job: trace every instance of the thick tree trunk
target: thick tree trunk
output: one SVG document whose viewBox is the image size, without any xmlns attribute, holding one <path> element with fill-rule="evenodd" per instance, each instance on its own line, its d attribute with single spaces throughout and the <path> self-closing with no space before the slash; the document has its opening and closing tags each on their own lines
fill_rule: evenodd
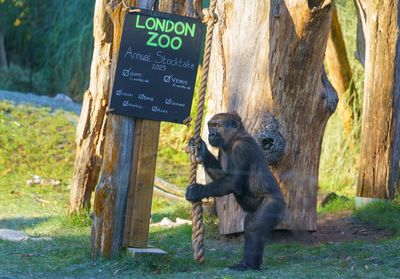
<svg viewBox="0 0 400 279">
<path fill-rule="evenodd" d="M 113 25 L 106 11 L 107 0 L 97 0 L 95 5 L 94 22 L 94 48 L 91 69 L 90 83 L 89 88 L 84 95 L 82 109 L 78 125 L 76 138 L 77 148 L 74 171 L 70 194 L 69 213 L 81 210 L 85 208 L 89 210 L 91 195 L 98 181 L 102 159 L 104 142 L 105 122 L 105 111 L 108 104 L 110 85 L 110 71 L 112 48 Z"/>
<path fill-rule="evenodd" d="M 154 154 L 141 154 L 142 148 L 134 148 L 134 144 L 142 144 L 133 140 L 139 138 L 135 133 L 136 126 L 141 126 L 141 132 L 137 134 L 145 134 L 144 127 L 149 127 L 151 135 L 158 137 L 159 123 L 146 125 L 154 121 L 144 120 L 137 120 L 133 118 L 110 114 L 108 118 L 104 154 L 104 159 L 102 164 L 100 181 L 96 188 L 95 195 L 91 249 L 92 259 L 99 256 L 114 257 L 119 253 L 123 245 L 123 240 L 125 225 L 128 193 L 133 184 L 129 182 L 140 180 L 137 176 L 140 170 L 145 171 L 144 176 L 151 177 L 140 187 L 153 187 L 154 178 L 153 173 L 155 166 L 155 160 L 148 158 L 142 161 L 143 165 L 139 169 L 132 166 L 132 158 L 148 155 L 153 158 Z M 192 0 L 182 0 L 178 1 L 168 0 L 139 0 L 137 1 L 125 1 L 129 4 L 141 8 L 151 9 L 156 2 L 156 9 L 164 12 L 177 13 L 183 15 L 193 16 L 197 13 L 193 7 Z M 117 62 L 119 46 L 122 33 L 122 27 L 124 16 L 122 1 L 112 0 L 108 6 L 108 11 L 111 16 L 114 27 L 111 73 L 111 85 L 114 78 L 114 74 Z M 145 223 L 146 216 L 137 216 L 137 211 L 135 217 L 140 218 Z M 130 205 L 129 209 L 141 207 L 140 205 Z M 133 189 L 134 193 L 144 189 Z M 144 237 L 140 235 L 140 242 L 143 242 Z M 133 224 L 128 224 L 131 231 Z M 141 229 L 147 227 L 141 225 Z M 147 207 L 148 203 L 142 206 Z M 152 180 L 150 184 L 146 182 Z M 145 203 L 148 201 L 140 201 Z"/>
<path fill-rule="evenodd" d="M 385 199 L 394 197 L 398 189 L 400 141 L 400 123 L 399 119 L 400 103 L 400 71 L 399 26 L 399 0 L 383 0 L 377 1 L 357 0 L 358 14 L 363 16 L 360 20 L 365 38 L 365 75 L 362 126 L 361 156 L 357 192 L 357 196 L 363 198 L 376 198 Z"/>
<path fill-rule="evenodd" d="M 349 61 L 347 55 L 346 48 L 336 8 L 333 8 L 332 21 L 328 39 L 325 59 L 329 76 L 333 86 L 336 90 L 339 96 L 338 113 L 342 120 L 344 125 L 344 132 L 348 135 L 352 132 L 354 119 L 353 110 L 358 115 L 359 113 L 356 109 L 356 104 L 357 94 L 354 82 L 352 80 L 352 73 Z"/>
<path fill-rule="evenodd" d="M 236 110 L 242 117 L 249 132 L 254 135 L 263 146 L 269 161 L 275 163 L 271 168 L 278 181 L 287 201 L 287 212 L 285 220 L 281 224 L 279 228 L 309 230 L 316 230 L 316 215 L 318 170 L 322 139 L 327 120 L 337 106 L 337 95 L 327 79 L 323 67 L 324 56 L 331 22 L 332 2 L 328 0 L 322 1 L 307 1 L 289 0 L 262 1 L 226 0 L 217 2 L 217 11 L 219 19 L 214 34 L 211 61 L 211 70 L 208 89 L 209 97 L 206 121 L 215 113 Z M 221 233 L 232 233 L 242 231 L 243 222 L 235 222 L 241 212 L 228 210 L 237 207 L 229 196 L 218 200 Z"/>
</svg>

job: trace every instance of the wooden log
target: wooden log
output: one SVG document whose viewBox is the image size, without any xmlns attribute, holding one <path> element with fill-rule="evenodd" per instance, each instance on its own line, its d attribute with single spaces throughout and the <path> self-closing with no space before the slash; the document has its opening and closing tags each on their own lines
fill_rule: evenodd
<svg viewBox="0 0 400 279">
<path fill-rule="evenodd" d="M 94 259 L 100 256 L 111 258 L 117 256 L 121 250 L 122 245 L 126 205 L 126 198 L 128 191 L 134 140 L 134 119 L 118 115 L 110 114 L 107 121 L 105 146 L 104 151 L 104 158 L 102 164 L 100 181 L 96 187 L 94 204 L 91 247 L 91 255 Z M 111 74 L 110 79 L 112 84 L 115 74 L 115 70 L 118 57 L 119 46 L 122 32 L 122 26 L 124 17 L 123 6 L 118 0 L 108 2 L 107 11 L 112 20 L 114 29 L 113 34 L 113 40 Z"/>
<path fill-rule="evenodd" d="M 357 197 L 388 199 L 393 199 L 398 191 L 400 145 L 400 96 L 399 92 L 400 82 L 399 19 L 399 0 L 385 0 L 375 1 L 357 0 L 358 14 L 364 15 L 359 19 L 363 26 L 365 41 L 365 72 L 361 143 L 361 152 L 359 173 L 357 189 Z"/>
<path fill-rule="evenodd" d="M 126 198 L 128 193 L 128 189 L 130 174 L 130 164 L 132 157 L 132 153 L 134 130 L 134 124 L 133 119 L 117 115 L 110 115 L 108 121 L 106 143 L 101 173 L 100 181 L 96 188 L 95 193 L 94 209 L 92 230 L 91 253 L 92 258 L 96 258 L 100 256 L 111 258 L 117 255 L 121 250 L 125 216 Z"/>
<path fill-rule="evenodd" d="M 206 120 L 216 113 L 235 110 L 241 115 L 249 132 L 257 138 L 266 152 L 267 158 L 286 144 L 283 154 L 271 168 L 287 200 L 286 217 L 280 226 L 281 229 L 316 230 L 318 174 L 322 139 L 327 120 L 337 107 L 337 95 L 327 79 L 323 69 L 323 63 L 328 36 L 331 23 L 332 1 L 296 1 L 292 0 L 278 1 L 261 1 L 227 0 L 217 2 L 218 22 L 214 30 L 211 59 L 210 78 L 208 87 L 209 97 Z M 219 214 L 220 221 L 231 220 L 220 225 L 220 233 L 238 232 L 242 230 L 242 223 L 234 221 L 244 215 L 236 211 L 226 211 Z M 229 205 L 223 200 L 218 200 L 218 207 L 237 208 Z M 203 136 L 207 135 L 207 128 L 205 124 Z M 279 134 L 286 140 L 285 144 Z"/>
<path fill-rule="evenodd" d="M 96 0 L 93 24 L 94 48 L 91 68 L 89 89 L 84 94 L 82 109 L 77 129 L 76 138 L 77 149 L 73 176 L 70 193 L 69 207 L 68 212 L 71 213 L 85 209 L 90 210 L 90 205 L 91 195 L 98 181 L 101 166 L 104 144 L 105 122 L 105 111 L 108 104 L 110 85 L 110 68 L 112 56 L 112 48 L 113 24 L 106 11 L 107 0 Z"/>
<path fill-rule="evenodd" d="M 180 188 L 179 188 L 175 185 L 158 177 L 155 177 L 155 186 L 159 188 L 165 192 L 173 194 L 177 196 L 183 197 L 184 195 L 184 191 Z"/>
</svg>

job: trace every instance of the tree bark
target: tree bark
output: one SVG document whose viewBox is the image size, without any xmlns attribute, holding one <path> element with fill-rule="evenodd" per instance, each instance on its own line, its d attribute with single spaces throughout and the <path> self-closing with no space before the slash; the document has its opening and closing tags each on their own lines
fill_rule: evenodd
<svg viewBox="0 0 400 279">
<path fill-rule="evenodd" d="M 347 135 L 351 134 L 353 127 L 354 118 L 353 111 L 359 116 L 360 112 L 356 107 L 357 94 L 354 82 L 352 80 L 352 73 L 349 61 L 347 55 L 346 48 L 336 8 L 334 7 L 332 15 L 332 21 L 328 39 L 325 59 L 327 67 L 328 74 L 333 86 L 336 90 L 339 96 L 338 113 L 341 118 L 344 125 L 344 130 Z"/>
<path fill-rule="evenodd" d="M 385 0 L 375 1 L 357 0 L 358 15 L 363 15 L 360 19 L 365 38 L 365 72 L 361 143 L 361 153 L 357 193 L 357 197 L 368 198 L 393 199 L 398 189 L 400 142 L 400 123 L 399 119 L 400 99 L 400 74 L 399 24 L 399 0 Z"/>
<path fill-rule="evenodd" d="M 77 147 L 73 178 L 71 186 L 69 206 L 69 213 L 79 211 L 85 208 L 89 211 L 91 195 L 98 181 L 102 159 L 104 146 L 105 118 L 105 111 L 108 104 L 110 85 L 110 70 L 112 50 L 113 25 L 106 11 L 107 0 L 97 0 L 95 5 L 94 20 L 93 24 L 94 46 L 89 89 L 84 94 L 82 109 L 77 129 L 76 141 Z"/>
<path fill-rule="evenodd" d="M 318 172 L 322 139 L 327 120 L 337 107 L 337 95 L 327 79 L 322 66 L 331 22 L 332 4 L 331 0 L 319 1 L 300 1 L 288 0 L 262 1 L 226 0 L 217 2 L 218 22 L 214 31 L 208 92 L 210 92 L 206 120 L 218 112 L 236 110 L 242 117 L 249 132 L 256 137 L 265 150 L 268 161 L 274 164 L 271 168 L 281 187 L 287 203 L 286 217 L 279 227 L 286 229 L 316 230 L 316 215 Z M 243 220 L 236 222 L 237 218 L 244 215 L 238 210 L 232 211 L 228 208 L 237 208 L 230 196 L 218 199 L 220 223 L 220 233 L 235 233 L 243 230 Z M 206 125 L 203 133 L 207 133 Z"/>
<path fill-rule="evenodd" d="M 136 126 L 145 126 L 146 120 L 136 120 L 133 118 L 110 114 L 107 121 L 107 127 L 104 152 L 104 158 L 101 170 L 101 176 L 95 192 L 94 212 L 92 230 L 91 253 L 93 259 L 99 256 L 104 256 L 109 258 L 117 256 L 122 249 L 125 223 L 126 218 L 125 214 L 127 206 L 127 197 L 129 189 L 133 185 L 129 182 L 138 179 L 131 179 L 137 174 L 132 166 L 132 157 L 138 155 L 137 153 L 133 154 L 133 151 L 141 148 L 134 148 L 134 144 L 140 144 L 134 142 Z M 139 8 L 152 9 L 156 2 L 156 9 L 164 12 L 177 13 L 184 15 L 193 16 L 197 13 L 193 7 L 192 0 L 181 0 L 177 1 L 169 0 L 139 0 L 137 1 L 125 1 L 129 4 Z M 108 5 L 107 11 L 111 16 L 114 27 L 110 84 L 112 84 L 116 67 L 124 17 L 125 13 L 121 1 L 113 0 Z M 148 170 L 147 176 L 151 175 L 152 170 Z M 152 130 L 153 134 L 158 134 L 158 131 Z M 151 163 L 151 168 L 155 164 Z M 147 184 L 141 187 L 147 187 Z"/>
</svg>

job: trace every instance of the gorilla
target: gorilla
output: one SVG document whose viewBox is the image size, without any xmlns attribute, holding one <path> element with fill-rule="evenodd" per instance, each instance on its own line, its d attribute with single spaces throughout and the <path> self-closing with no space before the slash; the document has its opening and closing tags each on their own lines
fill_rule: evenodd
<svg viewBox="0 0 400 279">
<path fill-rule="evenodd" d="M 196 152 L 198 160 L 202 161 L 206 171 L 213 181 L 205 185 L 199 184 L 193 184 L 187 187 L 185 196 L 188 201 L 194 202 L 209 197 L 219 197 L 233 193 L 238 203 L 246 213 L 244 224 L 244 253 L 243 260 L 237 264 L 230 266 L 229 269 L 240 271 L 251 269 L 259 270 L 262 263 L 266 235 L 283 219 L 285 204 L 284 198 L 276 180 L 269 169 L 262 148 L 246 130 L 239 115 L 235 112 L 223 113 L 214 115 L 208 123 L 208 140 L 211 146 L 218 148 L 218 158 L 214 157 L 207 148 L 206 144 L 201 140 L 200 147 Z M 187 153 L 190 148 L 190 144 Z"/>
</svg>

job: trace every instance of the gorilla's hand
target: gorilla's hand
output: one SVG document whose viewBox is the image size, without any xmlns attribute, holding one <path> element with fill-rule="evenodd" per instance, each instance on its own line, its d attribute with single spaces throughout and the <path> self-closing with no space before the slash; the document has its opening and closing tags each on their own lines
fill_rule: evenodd
<svg viewBox="0 0 400 279">
<path fill-rule="evenodd" d="M 190 138 L 189 142 L 185 149 L 185 152 L 189 154 L 190 158 L 189 156 L 191 162 L 199 164 L 203 163 L 205 157 L 207 152 L 207 147 L 205 143 L 201 138 L 200 140 L 198 148 L 195 143 L 194 138 Z"/>
<path fill-rule="evenodd" d="M 204 192 L 203 190 L 205 189 L 204 185 L 198 184 L 192 184 L 187 187 L 185 197 L 188 201 L 192 202 L 199 201 L 206 196 L 204 196 Z"/>
</svg>

